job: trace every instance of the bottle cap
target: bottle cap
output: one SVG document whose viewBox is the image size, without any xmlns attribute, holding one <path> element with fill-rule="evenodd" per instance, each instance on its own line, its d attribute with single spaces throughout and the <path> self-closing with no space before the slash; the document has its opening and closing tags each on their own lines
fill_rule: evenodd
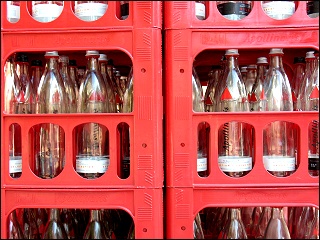
<svg viewBox="0 0 320 240">
<path fill-rule="evenodd" d="M 99 56 L 99 51 L 93 50 L 87 50 L 86 53 L 85 57 L 86 56 L 92 56 L 96 55 Z"/>
<path fill-rule="evenodd" d="M 268 64 L 267 59 L 266 57 L 261 57 L 257 58 L 257 64 Z"/>
<path fill-rule="evenodd" d="M 306 53 L 306 57 L 304 58 L 315 58 L 314 51 L 310 51 Z"/>
<path fill-rule="evenodd" d="M 78 66 L 76 64 L 76 60 L 69 60 L 69 66 Z"/>
<path fill-rule="evenodd" d="M 256 69 L 257 67 L 257 65 L 253 64 L 249 65 L 248 64 L 247 69 Z"/>
<path fill-rule="evenodd" d="M 247 66 L 243 66 L 243 68 L 242 66 L 240 71 L 243 72 L 247 72 Z"/>
<path fill-rule="evenodd" d="M 283 51 L 283 49 L 281 48 L 272 48 L 269 53 L 270 54 L 284 54 Z"/>
<path fill-rule="evenodd" d="M 42 66 L 42 61 L 40 60 L 32 60 L 31 62 L 31 66 Z"/>
<path fill-rule="evenodd" d="M 226 55 L 239 55 L 238 50 L 239 49 L 230 49 L 226 50 L 225 56 Z"/>
<path fill-rule="evenodd" d="M 59 62 L 68 63 L 69 61 L 69 57 L 64 55 L 60 55 L 62 56 L 59 56 Z"/>
<path fill-rule="evenodd" d="M 53 56 L 51 57 L 58 57 L 59 56 L 57 51 L 47 51 L 44 56 L 47 57 L 47 56 L 49 57 Z"/>
<path fill-rule="evenodd" d="M 107 55 L 105 54 L 99 54 L 99 59 L 97 60 L 102 61 L 108 61 Z"/>
<path fill-rule="evenodd" d="M 294 57 L 294 64 L 299 63 L 305 63 L 305 58 L 303 57 Z"/>
</svg>

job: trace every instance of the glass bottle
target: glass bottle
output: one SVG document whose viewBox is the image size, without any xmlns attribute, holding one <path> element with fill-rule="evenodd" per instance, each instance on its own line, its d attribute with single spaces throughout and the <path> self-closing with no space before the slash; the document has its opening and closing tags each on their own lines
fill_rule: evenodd
<svg viewBox="0 0 320 240">
<path fill-rule="evenodd" d="M 134 78 L 133 73 L 133 68 L 131 68 L 127 78 L 127 83 L 125 91 L 123 95 L 123 105 L 122 112 L 125 113 L 129 113 L 133 111 L 133 90 L 134 92 L 133 86 L 133 82 Z"/>
<path fill-rule="evenodd" d="M 244 227 L 248 237 L 249 235 L 250 237 L 250 230 L 253 220 L 252 218 L 254 209 L 256 209 L 253 207 L 241 207 L 240 210 L 242 222 Z"/>
<path fill-rule="evenodd" d="M 298 222 L 303 210 L 303 207 L 292 207 L 289 209 L 288 226 L 291 238 L 294 239 L 296 238 L 297 230 L 297 226 Z"/>
<path fill-rule="evenodd" d="M 49 214 L 49 219 L 44 231 L 42 238 L 43 239 L 68 239 L 68 237 L 60 218 L 60 210 L 56 208 L 51 208 Z"/>
<path fill-rule="evenodd" d="M 95 209 L 91 209 L 90 212 L 90 218 L 88 223 L 84 234 L 83 239 L 108 239 L 104 228 L 102 222 L 101 218 L 101 214 L 100 210 Z"/>
<path fill-rule="evenodd" d="M 120 100 L 119 98 L 119 104 L 120 104 L 119 108 L 120 112 L 123 112 L 122 107 L 123 109 L 123 92 L 121 88 L 120 81 L 121 76 L 120 71 L 116 70 L 115 73 L 116 84 L 118 91 Z"/>
<path fill-rule="evenodd" d="M 271 217 L 271 207 L 263 207 L 262 210 L 262 212 L 259 219 L 258 224 L 254 225 L 252 231 L 251 236 L 255 238 L 256 239 L 263 239 L 264 237 L 265 232 Z"/>
<path fill-rule="evenodd" d="M 80 84 L 78 77 L 78 71 L 77 67 L 76 60 L 72 59 L 73 60 L 69 60 L 69 65 L 70 77 L 72 80 L 72 82 L 76 84 L 75 91 L 76 91 L 77 99 L 78 99 L 79 90 Z"/>
<path fill-rule="evenodd" d="M 220 13 L 226 18 L 230 20 L 240 20 L 242 19 L 250 13 L 252 8 L 252 1 L 217 1 L 217 7 Z"/>
<path fill-rule="evenodd" d="M 297 101 L 297 108 L 300 112 L 300 110 L 305 111 L 306 102 L 305 104 L 306 98 L 306 90 L 310 84 L 312 75 L 313 72 L 316 64 L 316 58 L 314 54 L 314 51 L 310 51 L 306 53 L 305 62 L 306 60 L 305 74 L 304 74 L 302 82 L 300 83 L 300 87 L 298 92 Z"/>
<path fill-rule="evenodd" d="M 84 21 L 93 21 L 97 20 L 103 16 L 106 12 L 108 7 L 107 1 L 75 1 L 75 7 L 74 5 L 75 14 L 78 18 Z"/>
<path fill-rule="evenodd" d="M 72 81 L 71 76 L 70 78 L 69 63 L 69 59 L 67 56 L 61 55 L 63 56 L 59 56 L 59 66 L 60 72 L 64 85 L 67 97 L 68 102 L 67 105 L 68 110 L 66 111 L 69 113 L 76 113 L 77 111 L 77 95 L 75 89 L 77 89 L 76 87 L 76 83 Z"/>
<path fill-rule="evenodd" d="M 247 66 L 247 74 L 245 82 L 244 80 L 246 91 L 248 94 L 248 99 L 250 99 L 250 96 L 252 91 L 253 85 L 255 82 L 257 75 L 257 65 L 252 64 Z"/>
<path fill-rule="evenodd" d="M 230 208 L 229 211 L 228 221 L 227 221 L 225 226 L 223 230 L 222 231 L 222 238 L 220 239 L 246 239 L 248 238 L 246 232 L 245 227 L 242 220 L 241 215 L 240 208 Z"/>
<path fill-rule="evenodd" d="M 257 60 L 257 76 L 252 88 L 249 101 L 250 103 L 250 111 L 262 111 L 262 109 L 265 109 L 265 103 L 266 103 L 263 99 L 263 95 L 261 95 L 263 92 L 263 86 L 265 79 L 266 74 L 268 65 L 267 58 L 263 57 L 259 57 Z"/>
<path fill-rule="evenodd" d="M 289 231 L 286 223 L 284 218 L 283 209 L 282 207 L 272 207 L 271 210 L 271 217 L 266 228 L 264 236 L 265 239 L 291 239 Z"/>
<path fill-rule="evenodd" d="M 84 213 L 82 209 L 71 209 L 72 213 L 75 226 L 75 235 L 77 239 L 82 239 L 87 223 Z"/>
<path fill-rule="evenodd" d="M 294 71 L 291 83 L 292 96 L 293 102 L 293 109 L 294 111 L 298 111 L 297 100 L 298 93 L 302 84 L 305 72 L 305 58 L 303 57 L 295 57 L 294 60 Z"/>
<path fill-rule="evenodd" d="M 97 123 L 85 123 L 79 130 L 77 139 L 78 147 L 76 161 L 76 170 L 81 177 L 92 179 L 102 176 L 107 171 L 109 164 L 109 158 L 107 154 L 106 137 L 107 128 L 104 126 Z M 99 56 L 99 52 L 90 50 L 86 51 L 87 65 L 87 69 L 84 81 L 80 84 L 78 106 L 78 113 L 107 113 L 110 109 L 108 102 L 107 90 L 102 76 L 99 70 L 98 60 Z"/>
<path fill-rule="evenodd" d="M 48 221 L 48 214 L 46 209 L 44 208 L 38 208 L 36 209 L 35 210 L 35 214 L 37 226 L 38 226 L 39 234 L 41 236 L 43 235 L 45 227 Z"/>
<path fill-rule="evenodd" d="M 134 223 L 133 220 L 130 226 L 128 234 L 127 239 L 135 239 L 135 230 Z"/>
<path fill-rule="evenodd" d="M 127 81 L 127 76 L 121 76 L 120 79 L 120 87 L 123 95 L 125 93 Z"/>
<path fill-rule="evenodd" d="M 81 84 L 84 80 L 86 69 L 86 67 L 84 66 L 79 66 L 77 69 L 78 83 L 79 89 Z"/>
<path fill-rule="evenodd" d="M 32 84 L 33 89 L 35 94 L 37 94 L 37 91 L 40 81 L 43 71 L 42 73 L 42 61 L 40 60 L 32 60 L 31 65 L 31 76 L 30 80 Z"/>
<path fill-rule="evenodd" d="M 46 179 L 50 179 L 59 175 L 63 168 L 65 159 L 64 131 L 59 125 L 50 123 L 43 123 L 37 128 L 35 137 L 36 143 L 37 163 L 39 167 L 39 177 Z M 59 56 L 57 51 L 49 51 L 45 53 L 46 63 L 45 69 L 40 81 L 37 94 L 37 114 L 52 114 L 67 113 L 67 99 L 63 82 L 58 69 L 58 60 Z"/>
<path fill-rule="evenodd" d="M 310 226 L 307 231 L 306 239 L 319 239 L 319 208 L 315 208 L 315 215 L 313 220 Z"/>
<path fill-rule="evenodd" d="M 23 211 L 23 227 L 24 239 L 40 239 L 40 236 L 36 220 L 35 211 L 35 209 L 25 208 Z"/>
<path fill-rule="evenodd" d="M 129 1 L 120 1 L 120 7 L 121 15 L 121 19 L 124 20 L 128 18 L 129 14 Z"/>
<path fill-rule="evenodd" d="M 119 106 L 120 100 L 120 93 L 118 88 L 117 87 L 116 81 L 114 73 L 114 64 L 112 59 L 109 59 L 107 65 L 107 74 L 108 74 L 111 81 L 110 80 L 110 85 L 112 88 L 114 92 L 116 107 L 116 112 L 120 112 L 120 104 Z"/>
<path fill-rule="evenodd" d="M 204 235 L 202 227 L 201 220 L 199 213 L 197 213 L 193 222 L 193 229 L 194 239 L 204 239 Z"/>
<path fill-rule="evenodd" d="M 101 75 L 102 75 L 107 89 L 109 104 L 110 108 L 110 112 L 115 113 L 116 111 L 116 103 L 115 94 L 113 90 L 113 83 L 107 72 L 107 64 L 108 60 L 106 55 L 104 54 L 100 54 L 99 57 L 98 62 L 99 60 L 99 64 Z"/>
<path fill-rule="evenodd" d="M 254 207 L 252 214 L 251 220 L 252 219 L 251 223 L 248 229 L 249 230 L 246 230 L 248 238 L 249 239 L 254 239 L 255 237 L 255 235 L 253 233 L 254 228 L 259 224 L 259 221 L 262 214 L 263 208 L 263 207 L 258 206 L 260 207 Z"/>
<path fill-rule="evenodd" d="M 243 82 L 245 82 L 247 77 L 247 66 L 242 66 L 244 67 L 241 67 L 240 71 Z"/>
<path fill-rule="evenodd" d="M 119 133 L 119 136 L 120 154 L 120 178 L 125 179 L 129 177 L 130 175 L 130 129 L 128 124 L 123 122 L 119 123 L 119 124 L 117 128 Z"/>
<path fill-rule="evenodd" d="M 75 218 L 71 210 L 72 209 L 67 209 L 63 208 L 65 209 L 61 209 L 60 214 L 60 219 L 63 226 L 67 235 L 68 239 L 78 239 L 83 236 L 77 236 L 76 234 L 77 232 L 75 222 Z"/>
<path fill-rule="evenodd" d="M 8 219 L 8 230 L 7 235 L 8 239 L 22 239 L 24 238 L 22 230 L 17 218 L 16 210 L 14 210 L 9 214 Z"/>
<path fill-rule="evenodd" d="M 32 17 L 38 21 L 41 22 L 50 22 L 54 20 L 59 17 L 63 9 L 64 5 L 64 1 L 32 1 Z"/>
<path fill-rule="evenodd" d="M 222 237 L 223 231 L 225 227 L 228 220 L 230 208 L 225 207 L 221 207 L 223 208 L 220 208 L 220 213 L 215 220 L 216 225 L 214 227 L 213 225 L 213 230 L 212 239 L 218 239 Z"/>
<path fill-rule="evenodd" d="M 270 17 L 277 20 L 281 20 L 286 19 L 292 16 L 295 12 L 295 2 L 293 1 L 262 1 L 262 7 L 265 13 Z"/>
<path fill-rule="evenodd" d="M 252 168 L 252 151 L 253 147 L 252 140 L 252 128 L 249 124 L 233 121 L 232 122 L 228 122 L 221 126 L 218 133 L 218 163 L 220 168 L 226 175 L 236 177 L 241 177 L 247 174 Z M 216 112 L 234 112 L 249 111 L 249 105 L 244 84 L 241 77 L 238 65 L 238 58 L 239 54 L 237 49 L 230 49 L 226 51 L 226 56 L 227 60 L 223 76 L 219 81 L 215 94 L 215 100 L 216 104 L 215 109 Z"/>
<path fill-rule="evenodd" d="M 273 121 L 263 130 L 263 161 L 265 169 L 274 176 L 281 177 L 285 177 L 290 175 L 296 170 L 296 148 L 295 143 L 296 129 L 292 123 L 283 121 Z M 266 102 L 266 108 L 262 111 L 293 111 L 292 93 L 288 78 L 283 68 L 282 61 L 283 52 L 282 49 L 271 49 L 269 54 L 270 58 L 270 66 L 263 87 L 264 93 L 263 95 Z"/>
<path fill-rule="evenodd" d="M 210 102 L 212 105 L 210 108 L 205 110 L 209 112 L 214 112 L 214 108 L 213 108 L 215 104 L 214 101 L 214 95 L 217 84 L 222 70 L 220 66 L 213 65 L 210 72 L 208 74 L 209 79 L 208 82 L 208 86 L 205 93 L 204 97 L 204 101 L 210 100 Z M 206 107 L 207 109 L 207 106 Z"/>
<path fill-rule="evenodd" d="M 7 1 L 7 20 L 12 23 L 15 23 L 19 21 L 20 19 L 20 1 Z"/>
<path fill-rule="evenodd" d="M 206 17 L 206 10 L 205 1 L 195 1 L 195 13 L 196 17 L 200 20 L 204 20 Z"/>
<path fill-rule="evenodd" d="M 307 15 L 311 18 L 315 18 L 319 17 L 319 1 L 312 0 L 314 1 L 307 1 L 306 3 Z"/>
<path fill-rule="evenodd" d="M 196 72 L 194 67 L 193 66 L 192 73 L 192 92 L 193 110 L 196 112 L 204 112 L 204 109 L 203 92 L 199 77 L 198 76 Z"/>
<path fill-rule="evenodd" d="M 308 206 L 304 206 L 301 214 L 299 217 L 297 224 L 296 233 L 295 237 L 298 239 L 307 239 L 308 231 L 309 227 L 310 228 L 315 215 L 315 208 Z"/>
</svg>

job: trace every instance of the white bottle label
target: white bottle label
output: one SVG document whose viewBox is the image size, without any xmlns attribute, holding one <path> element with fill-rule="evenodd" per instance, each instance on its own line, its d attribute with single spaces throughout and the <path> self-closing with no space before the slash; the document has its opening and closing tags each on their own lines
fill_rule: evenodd
<svg viewBox="0 0 320 240">
<path fill-rule="evenodd" d="M 61 13 L 63 9 L 63 6 L 60 6 L 56 4 L 36 4 L 38 5 L 33 5 L 32 10 L 32 16 L 35 18 L 43 17 L 48 18 L 57 18 Z"/>
<path fill-rule="evenodd" d="M 206 171 L 207 169 L 207 158 L 197 158 L 197 172 L 199 172 Z"/>
<path fill-rule="evenodd" d="M 10 156 L 9 159 L 9 173 L 13 173 L 22 172 L 22 157 L 20 156 Z"/>
<path fill-rule="evenodd" d="M 202 3 L 195 3 L 195 12 L 196 16 L 199 16 L 205 18 L 205 5 Z"/>
<path fill-rule="evenodd" d="M 277 18 L 277 16 L 287 15 L 290 16 L 294 14 L 295 10 L 295 3 L 290 1 L 271 1 L 273 2 L 263 3 L 263 9 L 266 13 L 269 16 L 273 18 L 280 19 L 281 21 L 281 18 Z"/>
<path fill-rule="evenodd" d="M 20 19 L 20 6 L 10 5 L 9 6 L 10 2 L 9 0 L 7 3 L 7 18 L 9 19 L 11 18 Z"/>
<path fill-rule="evenodd" d="M 296 161 L 294 157 L 276 156 L 263 156 L 263 162 L 266 170 L 267 169 L 269 171 L 294 171 L 295 169 Z"/>
<path fill-rule="evenodd" d="M 89 16 L 93 16 L 100 17 L 104 15 L 107 9 L 108 4 L 98 3 L 80 3 L 82 4 L 77 4 L 75 7 L 75 12 L 76 16 L 80 17 Z"/>
<path fill-rule="evenodd" d="M 218 160 L 218 164 L 220 168 L 223 172 L 235 172 L 248 171 L 252 170 L 252 157 L 234 156 L 219 156 Z"/>
<path fill-rule="evenodd" d="M 107 171 L 109 164 L 109 157 L 107 156 L 77 156 L 76 163 L 76 171 L 79 173 L 104 173 Z"/>
</svg>

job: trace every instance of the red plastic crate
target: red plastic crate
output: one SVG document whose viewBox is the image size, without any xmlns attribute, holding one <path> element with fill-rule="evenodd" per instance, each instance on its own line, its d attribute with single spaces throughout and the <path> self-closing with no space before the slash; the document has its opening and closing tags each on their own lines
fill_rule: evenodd
<svg viewBox="0 0 320 240">
<path fill-rule="evenodd" d="M 39 22 L 32 17 L 31 1 L 20 1 L 20 20 L 16 23 L 10 23 L 7 19 L 7 4 L 5 0 L 1 4 L 1 31 L 9 31 L 50 30 L 68 31 L 76 29 L 81 30 L 90 29 L 94 30 L 117 29 L 148 28 L 152 27 L 162 29 L 162 1 L 129 1 L 129 15 L 127 19 L 123 20 L 119 19 L 120 13 L 120 1 L 108 1 L 108 7 L 106 13 L 98 20 L 90 22 L 83 21 L 74 14 L 74 1 L 64 1 L 64 7 L 60 16 L 52 22 L 45 23 Z"/>
<path fill-rule="evenodd" d="M 1 239 L 7 239 L 7 219 L 12 210 L 19 208 L 67 208 L 98 209 L 122 209 L 131 215 L 135 225 L 135 238 L 142 239 L 163 239 L 163 191 L 161 187 L 157 189 L 89 189 L 85 190 L 73 189 L 16 189 L 1 189 Z"/>
<path fill-rule="evenodd" d="M 319 188 L 311 187 L 298 187 L 276 188 L 234 188 L 230 189 L 220 188 L 175 188 L 167 187 L 165 201 L 167 214 L 165 219 L 167 228 L 166 227 L 165 237 L 169 239 L 188 239 L 193 238 L 193 222 L 195 217 L 198 212 L 207 207 L 239 207 L 262 206 L 269 206 L 274 207 L 281 206 L 286 207 L 307 206 L 311 206 L 319 208 Z"/>
<path fill-rule="evenodd" d="M 310 176 L 308 172 L 308 149 L 307 145 L 308 139 L 308 124 L 315 120 L 319 119 L 319 112 L 239 112 L 235 113 L 209 112 L 193 112 L 192 107 L 192 86 L 191 82 L 192 66 L 198 71 L 206 70 L 204 76 L 209 72 L 211 65 L 218 65 L 226 49 L 239 49 L 238 61 L 240 66 L 256 63 L 257 57 L 267 56 L 271 48 L 284 48 L 284 56 L 283 61 L 287 70 L 292 70 L 294 56 L 305 56 L 306 52 L 312 50 L 318 51 L 319 47 L 318 35 L 319 28 L 278 29 L 234 30 L 211 30 L 205 29 L 165 30 L 165 44 L 166 52 L 164 65 L 165 69 L 165 86 L 166 142 L 166 182 L 168 187 L 263 187 L 298 186 L 319 186 L 319 178 Z M 238 121 L 248 123 L 254 127 L 254 165 L 252 171 L 244 177 L 234 178 L 225 175 L 219 168 L 217 159 L 218 155 L 218 130 L 225 122 Z M 289 177 L 279 178 L 273 176 L 264 169 L 262 157 L 263 135 L 264 126 L 274 121 L 288 121 L 296 124 L 299 129 L 299 136 L 297 140 L 298 150 L 298 160 L 299 166 L 296 172 Z M 207 122 L 210 126 L 209 170 L 211 174 L 207 177 L 199 177 L 196 170 L 197 148 L 197 127 L 200 122 Z"/>
<path fill-rule="evenodd" d="M 1 161 L 1 187 L 38 188 L 149 188 L 162 187 L 164 178 L 163 163 L 163 152 L 162 121 L 163 115 L 161 43 L 161 29 L 142 29 L 118 31 L 114 30 L 96 31 L 41 32 L 7 33 L 2 33 L 1 67 L 3 70 L 6 59 L 14 52 L 24 52 L 43 56 L 46 51 L 56 50 L 60 53 L 68 55 L 79 51 L 82 59 L 86 62 L 85 57 L 85 50 L 98 50 L 102 53 L 110 51 L 115 64 L 119 62 L 133 67 L 134 84 L 133 109 L 132 113 L 75 114 L 44 114 L 16 115 L 4 113 L 4 90 L 1 91 L 1 159 L 9 159 L 8 140 L 9 126 L 13 123 L 17 123 L 21 126 L 22 138 L 22 146 L 23 172 L 20 178 L 14 179 L 9 176 L 8 168 L 8 161 Z M 76 126 L 89 122 L 95 122 L 106 126 L 109 131 L 110 165 L 108 171 L 102 176 L 94 180 L 84 179 L 75 172 L 75 135 L 74 130 Z M 60 175 L 52 179 L 41 179 L 36 176 L 31 169 L 33 165 L 31 157 L 33 149 L 29 132 L 32 126 L 42 123 L 54 123 L 60 125 L 65 133 L 66 164 Z M 117 174 L 117 129 L 117 125 L 122 122 L 128 123 L 130 130 L 130 176 L 126 179 L 120 179 Z M 1 89 L 4 89 L 4 74 L 2 70 L 1 75 Z"/>
<path fill-rule="evenodd" d="M 220 12 L 217 7 L 217 1 L 205 1 L 206 5 L 206 14 L 207 18 L 204 20 L 199 20 L 195 15 L 195 1 L 164 1 L 164 8 L 165 15 L 164 22 L 164 30 L 174 29 L 203 28 L 208 29 L 239 28 L 254 28 L 254 29 L 287 27 L 294 28 L 314 26 L 319 26 L 319 17 L 315 18 L 311 18 L 307 15 L 306 8 L 306 1 L 296 1 L 296 12 L 290 17 L 283 20 L 276 20 L 266 15 L 261 5 L 261 1 L 252 1 L 253 5 L 252 9 L 249 15 L 238 21 L 226 19 Z"/>
</svg>

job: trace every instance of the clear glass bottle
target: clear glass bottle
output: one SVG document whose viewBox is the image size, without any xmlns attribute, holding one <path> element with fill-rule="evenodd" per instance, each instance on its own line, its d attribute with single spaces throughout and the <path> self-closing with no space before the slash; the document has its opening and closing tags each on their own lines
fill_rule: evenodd
<svg viewBox="0 0 320 240">
<path fill-rule="evenodd" d="M 267 70 L 268 65 L 267 58 L 263 57 L 259 57 L 257 60 L 257 76 L 255 81 L 252 87 L 249 100 L 250 104 L 250 111 L 262 111 L 262 109 L 265 109 L 265 105 L 266 103 L 264 99 L 263 98 L 263 87 Z"/>
<path fill-rule="evenodd" d="M 106 12 L 108 7 L 108 5 L 107 1 L 75 1 L 75 5 L 74 7 L 75 11 L 75 15 L 80 19 L 84 21 L 93 21 L 97 20 L 103 16 Z"/>
<path fill-rule="evenodd" d="M 20 1 L 7 1 L 7 20 L 12 23 L 15 23 L 19 21 L 20 19 Z"/>
<path fill-rule="evenodd" d="M 294 239 L 296 239 L 297 229 L 298 222 L 303 210 L 303 207 L 292 207 L 289 209 L 288 226 L 291 238 Z"/>
<path fill-rule="evenodd" d="M 192 71 L 192 92 L 193 110 L 196 112 L 204 112 L 204 99 L 203 92 L 199 77 L 198 76 L 195 70 L 195 68 L 193 68 Z"/>
<path fill-rule="evenodd" d="M 250 97 L 252 90 L 253 84 L 255 83 L 257 75 L 257 65 L 253 64 L 247 66 L 247 74 L 245 82 L 244 80 L 246 91 L 248 94 L 248 99 L 250 99 Z"/>
<path fill-rule="evenodd" d="M 272 207 L 271 210 L 271 217 L 266 228 L 264 236 L 265 239 L 291 239 L 289 231 L 286 222 L 284 218 L 283 209 L 282 207 Z"/>
<path fill-rule="evenodd" d="M 38 226 L 39 234 L 41 236 L 43 235 L 45 227 L 48 221 L 48 214 L 46 209 L 44 208 L 38 208 L 36 209 L 35 210 L 35 214 L 37 226 Z"/>
<path fill-rule="evenodd" d="M 197 213 L 193 222 L 193 233 L 194 237 L 192 238 L 197 239 L 204 239 L 204 235 L 202 227 L 201 220 L 199 213 Z"/>
<path fill-rule="evenodd" d="M 76 83 L 76 87 L 74 88 L 76 88 L 77 100 L 78 98 L 80 83 L 80 82 L 78 78 L 78 72 L 76 60 L 72 59 L 73 60 L 69 60 L 69 65 L 70 77 L 72 80 L 72 82 Z"/>
<path fill-rule="evenodd" d="M 97 123 L 86 123 L 81 126 L 78 131 L 77 143 L 78 145 L 76 161 L 76 170 L 81 177 L 92 179 L 102 176 L 107 171 L 109 164 L 109 159 L 107 147 L 108 139 L 106 139 L 108 129 L 104 126 Z M 102 76 L 99 70 L 98 57 L 99 59 L 99 52 L 90 50 L 86 51 L 87 65 L 87 71 L 84 80 L 81 84 L 79 90 L 78 113 L 107 113 L 110 109 L 108 101 L 107 89 Z"/>
<path fill-rule="evenodd" d="M 70 113 L 76 113 L 77 111 L 77 94 L 75 89 L 77 89 L 76 87 L 76 83 L 72 81 L 71 76 L 70 78 L 69 63 L 69 59 L 67 56 L 61 55 L 63 56 L 59 56 L 59 66 L 60 72 L 64 85 L 68 101 L 67 106 L 67 112 Z"/>
<path fill-rule="evenodd" d="M 220 212 L 217 216 L 216 214 L 216 219 L 214 220 L 215 226 L 213 226 L 212 240 L 213 239 L 221 239 L 223 232 L 224 228 L 226 225 L 228 219 L 230 208 L 224 207 L 222 207 L 220 208 Z"/>
<path fill-rule="evenodd" d="M 242 222 L 243 224 L 248 237 L 252 235 L 249 234 L 251 234 L 250 230 L 253 220 L 252 218 L 254 209 L 256 208 L 252 207 L 241 207 L 240 209 Z"/>
<path fill-rule="evenodd" d="M 91 209 L 90 212 L 90 218 L 88 223 L 84 234 L 83 239 L 108 239 L 105 229 L 103 226 L 102 220 L 101 218 L 101 214 L 100 210 L 95 209 Z"/>
<path fill-rule="evenodd" d="M 133 99 L 134 101 L 133 95 L 134 91 L 133 86 L 134 75 L 133 77 L 133 68 L 131 68 L 127 78 L 127 83 L 125 91 L 123 95 L 123 105 L 122 112 L 125 113 L 129 113 L 133 111 Z"/>
<path fill-rule="evenodd" d="M 255 237 L 254 232 L 253 232 L 255 227 L 259 224 L 259 221 L 262 214 L 263 208 L 263 207 L 258 206 L 260 207 L 254 207 L 252 214 L 251 220 L 252 218 L 252 220 L 248 230 L 246 230 L 248 238 L 249 239 L 254 239 Z"/>
<path fill-rule="evenodd" d="M 108 61 L 107 56 L 106 54 L 100 54 L 99 57 L 98 62 L 99 60 L 99 64 L 101 75 L 102 75 L 107 89 L 109 104 L 110 108 L 110 112 L 114 113 L 117 112 L 116 109 L 116 98 L 115 94 L 113 90 L 113 83 L 108 73 L 107 72 L 107 65 Z"/>
<path fill-rule="evenodd" d="M 38 21 L 41 22 L 50 22 L 54 20 L 59 17 L 63 9 L 64 5 L 64 1 L 32 1 L 32 17 Z"/>
<path fill-rule="evenodd" d="M 296 151 L 295 136 L 297 136 L 296 130 L 293 123 L 282 121 L 273 121 L 263 130 L 263 161 L 265 169 L 274 176 L 281 177 L 285 177 L 291 175 L 296 169 Z M 293 111 L 293 105 L 291 87 L 287 76 L 283 68 L 282 60 L 283 50 L 275 48 L 270 50 L 269 57 L 270 55 L 270 66 L 263 87 L 264 93 L 264 97 L 266 101 L 266 108 L 262 111 Z"/>
<path fill-rule="evenodd" d="M 319 208 L 315 208 L 315 215 L 313 220 L 307 231 L 306 239 L 319 239 Z"/>
<path fill-rule="evenodd" d="M 28 208 L 24 208 L 23 213 L 23 227 L 24 239 L 40 239 L 40 236 L 36 220 L 35 209 Z"/>
<path fill-rule="evenodd" d="M 262 7 L 265 13 L 270 17 L 277 20 L 281 20 L 286 19 L 292 16 L 295 12 L 295 2 L 293 1 L 262 1 Z"/>
<path fill-rule="evenodd" d="M 129 1 L 120 1 L 120 5 L 121 19 L 124 20 L 128 18 L 129 14 Z"/>
<path fill-rule="evenodd" d="M 308 229 L 310 229 L 312 222 L 315 216 L 315 209 L 314 207 L 306 206 L 304 206 L 301 214 L 299 217 L 297 224 L 296 233 L 295 237 L 298 239 L 308 239 Z"/>
<path fill-rule="evenodd" d="M 40 82 L 41 77 L 43 73 L 42 68 L 42 61 L 40 60 L 32 60 L 31 65 L 31 76 L 30 80 L 32 84 L 33 89 L 35 94 L 37 94 L 37 90 Z"/>
<path fill-rule="evenodd" d="M 294 71 L 291 83 L 292 96 L 293 102 L 293 109 L 294 111 L 298 111 L 297 100 L 298 93 L 302 84 L 305 72 L 305 58 L 303 57 L 295 57 L 294 60 Z"/>
<path fill-rule="evenodd" d="M 214 104 L 215 106 L 214 97 L 215 89 L 216 89 L 219 78 L 220 75 L 222 70 L 221 66 L 219 66 L 213 65 L 210 72 L 208 74 L 208 79 L 209 77 L 208 84 L 206 91 L 204 95 L 204 98 L 205 104 L 207 100 L 210 100 L 211 105 L 212 105 L 208 110 L 206 105 L 206 111 L 209 112 L 214 112 Z"/>
<path fill-rule="evenodd" d="M 311 1 L 307 1 L 306 3 L 307 15 L 311 18 L 315 18 L 319 17 L 319 1 L 315 0 Z"/>
<path fill-rule="evenodd" d="M 196 17 L 200 20 L 204 20 L 206 17 L 206 10 L 205 1 L 195 1 L 195 13 Z"/>
<path fill-rule="evenodd" d="M 20 224 L 19 224 L 15 208 L 9 215 L 8 218 L 8 230 L 7 235 L 8 239 L 23 239 L 24 237 Z"/>
<path fill-rule="evenodd" d="M 77 231 L 76 229 L 75 218 L 71 210 L 72 209 L 68 209 L 64 208 L 65 209 L 61 209 L 60 214 L 60 219 L 63 226 L 67 235 L 68 239 L 78 239 L 82 237 L 83 236 L 78 236 L 76 235 Z"/>
<path fill-rule="evenodd" d="M 245 227 L 242 220 L 241 215 L 240 208 L 233 208 L 233 207 L 229 209 L 229 214 L 228 219 L 224 228 L 222 231 L 222 237 L 221 239 L 248 239 Z"/>
<path fill-rule="evenodd" d="M 252 158 L 252 151 L 253 147 L 252 138 L 253 131 L 251 126 L 245 123 L 233 121 L 232 122 L 228 122 L 221 126 L 218 133 L 218 163 L 221 170 L 229 176 L 238 177 L 242 177 L 251 171 L 253 163 Z M 239 54 L 237 49 L 228 49 L 225 54 L 227 59 L 225 69 L 223 76 L 219 81 L 215 94 L 215 100 L 216 104 L 215 109 L 216 112 L 245 112 L 249 111 L 249 105 L 245 88 L 238 65 L 238 58 Z"/>
<path fill-rule="evenodd" d="M 244 67 L 241 67 L 240 71 L 243 82 L 245 82 L 247 77 L 247 66 L 242 66 Z"/>
<path fill-rule="evenodd" d="M 220 13 L 226 18 L 230 20 L 240 20 L 247 16 L 251 11 L 252 7 L 252 1 L 217 1 L 217 7 Z"/>
<path fill-rule="evenodd" d="M 43 235 L 42 234 L 42 239 L 68 239 L 68 237 L 60 218 L 60 209 L 55 208 L 51 208 L 49 214 L 49 219 L 45 228 Z"/>
<path fill-rule="evenodd" d="M 120 112 L 120 97 L 121 91 L 120 93 L 116 83 L 116 80 L 114 72 L 115 67 L 112 59 L 109 59 L 107 65 L 107 72 L 111 81 L 110 82 L 110 86 L 112 86 L 113 91 L 114 91 L 116 107 L 116 112 Z"/>
<path fill-rule="evenodd" d="M 79 89 L 81 84 L 84 80 L 86 69 L 86 67 L 84 66 L 79 66 L 77 69 L 78 83 Z"/>
<path fill-rule="evenodd" d="M 264 237 L 265 232 L 271 217 L 271 207 L 263 207 L 262 210 L 262 212 L 259 219 L 258 224 L 254 225 L 252 231 L 251 236 L 255 238 L 256 239 L 263 239 Z"/>
<path fill-rule="evenodd" d="M 64 131 L 59 125 L 50 123 L 44 123 L 37 127 L 35 132 L 36 148 L 36 163 L 39 167 L 39 177 L 47 179 L 53 178 L 60 174 L 64 166 L 65 156 L 65 143 Z M 46 63 L 45 69 L 40 81 L 37 94 L 37 101 L 36 114 L 52 114 L 67 113 L 67 97 L 65 93 L 65 89 L 64 84 L 58 69 L 58 60 L 59 56 L 57 51 L 49 51 L 45 53 Z"/>
</svg>

